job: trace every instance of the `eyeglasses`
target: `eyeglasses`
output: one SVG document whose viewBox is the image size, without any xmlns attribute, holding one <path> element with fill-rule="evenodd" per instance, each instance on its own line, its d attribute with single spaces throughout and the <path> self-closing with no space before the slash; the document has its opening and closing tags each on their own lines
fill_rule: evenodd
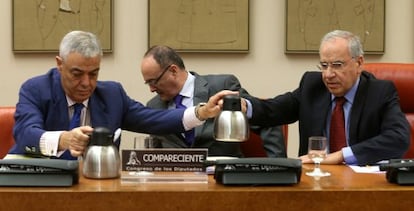
<svg viewBox="0 0 414 211">
<path fill-rule="evenodd" d="M 156 85 L 163 76 L 172 65 L 171 63 L 170 65 L 169 65 L 163 69 L 162 73 L 157 78 L 153 79 L 152 79 L 145 81 L 145 84 L 151 86 L 156 86 Z"/>
<path fill-rule="evenodd" d="M 335 61 L 333 62 L 320 62 L 320 64 L 316 66 L 319 68 L 319 69 L 323 71 L 328 69 L 328 67 L 330 67 L 334 70 L 340 70 L 344 68 L 345 65 L 346 67 L 347 62 L 343 61 Z M 353 60 L 354 58 L 353 56 L 349 61 Z"/>
</svg>

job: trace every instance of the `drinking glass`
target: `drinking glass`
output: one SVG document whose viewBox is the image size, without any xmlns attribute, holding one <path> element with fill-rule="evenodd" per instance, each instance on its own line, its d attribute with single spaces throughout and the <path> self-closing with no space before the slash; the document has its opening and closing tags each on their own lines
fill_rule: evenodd
<svg viewBox="0 0 414 211">
<path fill-rule="evenodd" d="M 313 171 L 309 172 L 306 172 L 306 175 L 315 177 L 319 177 L 330 176 L 330 172 L 325 172 L 320 169 L 320 164 L 324 159 L 326 157 L 327 151 L 327 141 L 326 137 L 320 136 L 312 136 L 307 140 L 309 141 L 308 146 L 308 154 L 309 158 L 313 161 L 315 165 Z"/>
</svg>

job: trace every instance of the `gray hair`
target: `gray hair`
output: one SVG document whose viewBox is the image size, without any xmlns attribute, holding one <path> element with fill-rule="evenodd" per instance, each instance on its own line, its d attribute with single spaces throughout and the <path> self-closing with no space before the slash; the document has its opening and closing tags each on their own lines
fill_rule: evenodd
<svg viewBox="0 0 414 211">
<path fill-rule="evenodd" d="M 100 45 L 99 39 L 93 33 L 81 31 L 72 31 L 65 35 L 60 44 L 59 51 L 59 56 L 64 60 L 66 60 L 69 54 L 75 52 L 80 54 L 84 57 L 89 58 L 103 55 L 102 49 Z"/>
<path fill-rule="evenodd" d="M 335 30 L 328 33 L 322 38 L 320 48 L 324 42 L 333 39 L 338 38 L 342 38 L 348 41 L 348 46 L 351 57 L 356 57 L 365 55 L 364 54 L 363 47 L 360 41 L 360 38 L 352 33 L 347 31 L 339 30 Z"/>
</svg>

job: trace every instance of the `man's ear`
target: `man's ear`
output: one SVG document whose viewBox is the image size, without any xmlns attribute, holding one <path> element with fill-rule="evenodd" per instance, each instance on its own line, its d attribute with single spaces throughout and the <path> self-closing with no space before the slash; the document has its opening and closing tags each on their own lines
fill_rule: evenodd
<svg viewBox="0 0 414 211">
<path fill-rule="evenodd" d="M 179 71 L 177 66 L 173 64 L 173 66 L 172 64 L 169 70 L 171 72 L 172 72 L 173 75 L 176 75 L 178 71 Z"/>
<path fill-rule="evenodd" d="M 62 69 L 63 61 L 63 59 L 61 57 L 57 56 L 55 58 L 56 62 L 56 66 L 59 71 Z"/>
<path fill-rule="evenodd" d="M 59 66 L 63 63 L 63 62 L 62 58 L 58 56 L 55 57 L 55 59 L 58 67 Z"/>
<path fill-rule="evenodd" d="M 359 56 L 361 57 L 358 57 L 357 62 L 359 67 L 361 67 L 363 65 L 364 61 L 364 57 L 363 56 Z"/>
</svg>

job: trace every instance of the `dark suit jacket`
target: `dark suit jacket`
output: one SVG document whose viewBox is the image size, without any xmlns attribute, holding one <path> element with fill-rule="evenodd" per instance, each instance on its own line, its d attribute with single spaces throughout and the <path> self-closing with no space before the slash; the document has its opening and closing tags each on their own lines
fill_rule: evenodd
<svg viewBox="0 0 414 211">
<path fill-rule="evenodd" d="M 198 75 L 197 73 L 191 72 L 195 77 L 194 99 L 193 104 L 195 105 L 201 102 L 208 102 L 209 97 L 224 89 L 229 90 L 239 91 L 241 96 L 245 96 L 248 95 L 247 91 L 242 88 L 238 79 L 233 75 Z M 221 142 L 214 139 L 214 117 L 206 121 L 203 125 L 195 128 L 195 140 L 191 148 L 208 148 L 209 156 L 234 156 L 241 157 L 240 144 L 238 143 Z M 162 136 L 155 136 L 156 143 L 154 147 L 171 148 L 186 148 L 188 147 L 180 134 L 166 134 Z M 273 156 L 282 154 L 285 155 L 283 136 L 282 135 L 279 140 L 272 138 L 272 147 L 266 148 L 271 150 L 276 148 L 276 150 L 268 152 L 268 154 Z M 168 102 L 162 102 L 158 94 L 147 103 L 148 107 L 167 109 L 168 105 Z M 280 135 L 280 128 L 274 128 L 273 130 Z M 275 138 L 272 132 L 268 131 L 269 137 Z M 279 143 L 281 143 L 283 148 L 279 149 Z"/>
<path fill-rule="evenodd" d="M 394 84 L 390 81 L 376 80 L 372 74 L 364 71 L 360 77 L 360 83 L 352 107 L 350 115 L 349 136 L 349 143 L 354 154 L 359 164 L 370 164 L 382 160 L 393 158 L 401 158 L 409 146 L 410 131 L 408 122 L 405 117 L 400 108 L 398 95 Z M 300 142 L 299 151 L 299 155 L 303 155 L 307 154 L 308 142 L 308 137 L 315 135 L 325 135 L 327 117 L 330 111 L 331 96 L 324 84 L 320 72 L 306 72 L 301 80 L 299 88 L 295 90 L 268 100 L 262 100 L 255 98 L 250 98 L 253 108 L 253 115 L 251 119 L 251 123 L 265 126 L 286 124 L 299 121 Z"/>
<path fill-rule="evenodd" d="M 67 100 L 60 81 L 60 73 L 55 67 L 46 74 L 35 77 L 25 82 L 22 86 L 19 93 L 19 100 L 16 106 L 14 133 L 16 143 L 10 151 L 11 154 L 23 154 L 26 152 L 37 154 L 39 153 L 39 140 L 42 134 L 46 131 L 54 131 L 67 130 L 69 126 L 69 120 Z M 180 132 L 184 131 L 184 127 L 182 123 L 183 110 L 170 111 L 150 109 L 128 97 L 120 83 L 109 81 L 98 81 L 95 91 L 90 98 L 88 107 L 90 114 L 92 127 L 103 126 L 113 131 L 119 128 L 136 132 L 158 134 L 172 132 Z M 115 143 L 119 146 L 119 142 Z"/>
</svg>

